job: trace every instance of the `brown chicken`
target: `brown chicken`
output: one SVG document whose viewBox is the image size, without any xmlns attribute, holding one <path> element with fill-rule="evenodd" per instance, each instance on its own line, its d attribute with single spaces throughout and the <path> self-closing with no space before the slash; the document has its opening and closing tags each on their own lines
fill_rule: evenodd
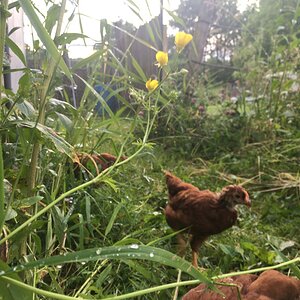
<svg viewBox="0 0 300 300">
<path fill-rule="evenodd" d="M 240 186 L 234 185 L 225 186 L 220 193 L 215 193 L 208 190 L 200 190 L 196 187 L 188 183 L 184 182 L 169 172 L 165 172 L 166 179 L 169 195 L 169 201 L 165 209 L 165 215 L 167 223 L 172 229 L 178 231 L 183 229 L 192 236 L 190 242 L 192 250 L 192 263 L 197 268 L 197 253 L 200 246 L 208 236 L 219 233 L 229 228 L 234 225 L 237 219 L 237 211 L 233 208 L 238 204 L 243 204 L 250 207 L 251 203 L 247 191 Z M 182 234 L 177 234 L 178 240 L 181 251 L 181 255 L 185 244 Z"/>
<path fill-rule="evenodd" d="M 187 294 L 183 296 L 182 300 L 236 300 L 240 299 L 239 292 L 243 300 L 300 300 L 300 280 L 292 277 L 289 277 L 275 270 L 268 270 L 258 276 L 249 274 L 241 275 L 235 277 L 231 277 L 219 280 L 217 282 L 230 284 L 234 284 L 238 287 L 228 286 L 217 286 L 222 293 L 222 294 L 216 292 L 208 289 L 205 284 L 201 284 L 187 293 Z"/>
<path fill-rule="evenodd" d="M 75 177 L 78 178 L 80 177 L 80 170 L 81 168 L 87 172 L 89 174 L 94 173 L 94 175 L 98 175 L 100 173 L 104 170 L 111 166 L 116 162 L 117 158 L 117 157 L 108 153 L 94 154 L 77 153 L 74 159 L 73 158 L 74 171 Z M 120 160 L 120 161 L 124 161 L 127 157 L 121 155 Z"/>
</svg>

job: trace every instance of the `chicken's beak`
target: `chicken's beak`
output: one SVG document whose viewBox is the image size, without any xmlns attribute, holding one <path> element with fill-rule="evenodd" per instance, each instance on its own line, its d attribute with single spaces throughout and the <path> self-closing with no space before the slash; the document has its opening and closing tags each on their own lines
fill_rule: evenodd
<svg viewBox="0 0 300 300">
<path fill-rule="evenodd" d="M 251 207 L 251 202 L 250 198 L 248 194 L 246 194 L 245 201 L 245 205 L 249 207 Z"/>
</svg>

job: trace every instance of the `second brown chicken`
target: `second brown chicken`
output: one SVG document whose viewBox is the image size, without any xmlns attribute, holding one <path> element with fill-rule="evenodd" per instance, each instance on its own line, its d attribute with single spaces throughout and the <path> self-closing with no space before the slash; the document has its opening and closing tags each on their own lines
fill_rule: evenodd
<svg viewBox="0 0 300 300">
<path fill-rule="evenodd" d="M 237 219 L 237 212 L 234 207 L 239 204 L 243 204 L 250 207 L 251 203 L 248 193 L 243 187 L 236 185 L 231 185 L 224 187 L 220 193 L 211 192 L 210 190 L 201 190 L 191 184 L 183 182 L 183 181 L 169 172 L 165 172 L 166 179 L 169 195 L 169 201 L 165 209 L 165 215 L 168 225 L 174 230 L 178 231 L 183 230 L 191 235 L 190 243 L 192 250 L 192 262 L 195 267 L 198 267 L 198 249 L 208 236 L 219 233 L 233 226 Z M 185 243 L 182 234 L 178 234 L 178 239 L 182 253 Z"/>
</svg>

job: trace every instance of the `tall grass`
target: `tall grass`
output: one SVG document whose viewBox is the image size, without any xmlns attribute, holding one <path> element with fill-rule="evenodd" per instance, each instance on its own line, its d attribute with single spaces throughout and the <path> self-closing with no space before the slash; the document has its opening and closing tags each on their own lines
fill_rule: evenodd
<svg viewBox="0 0 300 300">
<path fill-rule="evenodd" d="M 0 12 L 1 21 L 0 22 L 0 102 L 2 105 L 2 88 L 1 90 L 2 85 L 4 56 L 5 43 L 6 29 L 6 21 L 8 14 L 8 1 L 3 1 L 2 6 L 2 8 Z M 0 234 L 2 233 L 6 212 L 5 208 L 4 189 L 4 177 L 3 158 L 2 141 L 1 139 L 0 148 Z"/>
<path fill-rule="evenodd" d="M 11 5 L 21 6 L 43 45 L 42 49 L 36 46 L 33 54 L 37 56 L 41 73 L 31 69 L 26 65 L 16 93 L 2 89 L 2 74 L 4 41 L 9 42 L 4 26 L 7 17 L 8 1 L 2 1 L 0 35 L 0 86 L 4 96 L 0 95 L 1 110 L 0 181 L 0 227 L 1 231 L 0 294 L 4 299 L 93 299 L 97 298 L 114 299 L 130 299 L 146 295 L 152 299 L 170 298 L 172 292 L 168 289 L 205 282 L 213 288 L 213 282 L 216 278 L 261 271 L 271 268 L 290 268 L 299 277 L 298 258 L 290 260 L 281 253 L 281 264 L 269 266 L 220 275 L 220 269 L 201 271 L 192 267 L 188 261 L 175 255 L 171 238 L 175 235 L 165 224 L 162 211 L 166 198 L 160 172 L 162 168 L 171 167 L 179 172 L 188 171 L 176 160 L 172 167 L 172 155 L 161 156 L 154 144 L 155 130 L 172 122 L 174 103 L 178 98 L 170 88 L 177 79 L 186 80 L 186 72 L 177 72 L 177 66 L 169 68 L 156 90 L 149 92 L 135 86 L 142 86 L 151 74 L 145 74 L 138 62 L 132 59 L 136 73 L 126 68 L 126 60 L 134 43 L 141 43 L 154 51 L 158 50 L 130 32 L 102 21 L 100 29 L 107 32 L 106 41 L 110 41 L 109 31 L 113 28 L 122 30 L 131 40 L 127 49 L 123 52 L 105 43 L 91 55 L 69 68 L 62 58 L 66 44 L 76 38 L 86 38 L 82 33 L 70 34 L 63 31 L 62 23 L 68 17 L 65 0 L 58 6 L 49 7 L 47 18 L 55 21 L 56 27 L 50 26 L 29 0 L 20 0 Z M 102 171 L 89 170 L 88 176 L 77 179 L 73 171 L 73 163 L 78 157 L 78 153 L 90 153 L 112 152 L 118 158 L 113 165 Z M 246 269 L 246 257 L 249 251 L 249 261 L 256 263 L 253 254 L 266 260 L 274 254 L 257 249 L 249 240 L 242 250 L 220 243 L 220 247 L 208 244 L 222 255 L 224 270 L 231 269 L 233 262 L 227 263 L 233 252 L 239 256 L 243 251 L 245 262 L 237 259 L 237 264 Z M 225 156 L 218 166 L 204 162 L 206 175 L 202 183 L 210 185 L 238 180 L 250 185 L 257 177 L 236 177 L 226 173 L 227 162 Z M 78 79 L 86 86 L 79 105 L 76 109 L 68 95 L 65 101 L 56 99 L 54 91 L 64 76 L 73 84 Z M 106 100 L 93 89 L 99 76 L 110 78 L 107 88 L 110 96 L 117 96 L 123 107 L 115 113 L 107 104 Z M 299 182 L 297 175 L 289 178 L 280 175 L 277 179 L 278 184 L 294 188 Z M 90 72 L 87 80 L 75 73 L 81 66 L 88 66 Z M 94 111 L 97 102 L 101 103 L 104 114 L 99 116 Z M 128 1 L 132 9 L 140 16 L 136 4 L 132 1 Z M 19 48 L 13 47 L 20 59 L 26 63 Z M 182 271 L 182 282 L 176 282 L 177 270 Z M 186 112 L 176 119 L 184 123 L 187 118 Z M 107 65 L 115 69 L 112 75 L 105 72 Z M 197 174 L 203 171 L 196 168 L 189 175 Z M 8 187 L 4 187 L 4 178 L 9 182 Z M 167 115 L 166 119 L 159 117 L 163 112 Z M 10 106 L 4 106 L 3 96 Z M 99 65 L 104 66 L 102 70 L 96 69 Z M 120 83 L 116 90 L 111 88 Z"/>
<path fill-rule="evenodd" d="M 11 105 L 8 110 L 3 106 L 2 114 L 6 115 L 1 129 L 7 128 L 5 135 L 6 142 L 13 144 L 18 157 L 22 158 L 19 171 L 16 175 L 7 176 L 13 184 L 10 201 L 4 202 L 4 176 L 2 159 L 0 160 L 1 186 L 1 224 L 5 229 L 2 233 L 0 244 L 2 248 L 8 247 L 8 255 L 3 257 L 12 267 L 2 263 L 1 272 L 1 295 L 8 299 L 15 299 L 23 294 L 22 299 L 33 299 L 34 293 L 57 299 L 75 299 L 63 294 L 52 274 L 55 270 L 50 266 L 81 262 L 85 264 L 91 260 L 115 258 L 120 255 L 120 259 L 140 259 L 153 261 L 181 269 L 196 278 L 209 282 L 207 278 L 185 261 L 164 250 L 134 243 L 129 239 L 124 243 L 132 246 L 123 246 L 99 247 L 95 249 L 85 249 L 84 242 L 86 238 L 85 227 L 97 228 L 86 222 L 91 219 L 91 211 L 87 211 L 87 220 L 79 213 L 72 214 L 76 204 L 69 206 L 64 200 L 83 195 L 92 186 L 101 183 L 116 190 L 116 184 L 110 176 L 118 168 L 126 164 L 151 147 L 148 143 L 148 138 L 159 111 L 157 108 L 160 97 L 159 89 L 151 93 L 137 92 L 136 99 L 144 109 L 146 117 L 145 123 L 141 123 L 135 115 L 124 122 L 119 114 L 112 112 L 101 95 L 95 92 L 93 88 L 94 81 L 92 73 L 90 83 L 79 76 L 86 87 L 80 106 L 77 111 L 69 104 L 52 98 L 55 79 L 59 70 L 72 81 L 74 81 L 72 71 L 66 65 L 62 58 L 63 44 L 54 43 L 51 36 L 51 28 L 46 29 L 31 1 L 21 0 L 15 5 L 20 5 L 26 14 L 48 53 L 42 62 L 42 77 L 28 69 L 24 69 L 24 75 L 20 81 L 20 88 L 16 94 L 7 91 Z M 73 182 L 68 181 L 67 159 L 72 161 L 77 151 L 87 151 L 96 147 L 113 150 L 117 156 L 116 163 L 85 183 L 78 183 L 73 177 Z M 66 1 L 63 1 L 59 7 L 56 25 L 55 39 L 57 42 L 62 34 L 62 24 L 65 17 Z M 57 293 L 45 291 L 36 287 L 42 283 L 41 273 L 45 266 Z M 89 113 L 86 103 L 92 111 L 95 101 L 89 104 L 91 98 L 99 100 L 110 118 L 99 118 Z M 83 60 L 81 64 L 98 62 L 105 63 L 108 50 L 105 47 L 88 58 Z M 120 204 L 105 230 L 105 235 L 109 234 L 121 207 Z M 117 70 L 127 73 L 118 60 L 112 56 L 116 71 L 111 80 L 113 82 L 116 78 Z M 5 25 L 1 27 L 1 65 L 3 65 L 3 55 L 5 36 Z M 143 126 L 143 137 L 138 141 L 133 135 L 136 125 Z M 54 122 L 49 117 L 49 108 L 54 105 L 57 118 Z M 41 263 L 26 269 L 26 263 L 37 261 L 38 257 L 42 258 Z M 2 26 L 6 22 L 7 0 L 1 17 Z M 76 247 L 68 252 L 67 247 L 71 247 L 73 240 L 83 252 L 77 251 Z M 79 223 L 75 222 L 73 229 L 68 226 L 69 222 L 78 216 Z M 26 284 L 22 283 L 20 277 L 15 274 L 16 270 L 22 272 Z M 120 160 L 125 148 L 127 155 L 126 159 Z M 100 137 L 97 142 L 94 132 L 100 132 Z M 78 239 L 71 236 L 79 229 Z M 60 113 L 60 108 L 68 108 L 65 113 Z M 19 138 L 14 137 L 13 130 L 18 134 Z M 63 255 L 53 256 L 57 251 Z M 20 245 L 19 249 L 14 249 L 14 245 Z M 7 165 L 11 166 L 10 161 L 5 161 Z M 58 121 L 62 122 L 63 128 L 59 125 Z M 124 132 L 124 123 L 128 132 Z M 136 61 L 136 68 L 141 70 Z M 63 158 L 59 161 L 61 154 Z"/>
</svg>

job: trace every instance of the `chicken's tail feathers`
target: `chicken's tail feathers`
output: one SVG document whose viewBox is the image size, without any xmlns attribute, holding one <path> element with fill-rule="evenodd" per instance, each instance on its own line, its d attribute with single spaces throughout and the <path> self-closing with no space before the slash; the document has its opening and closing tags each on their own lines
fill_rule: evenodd
<svg viewBox="0 0 300 300">
<path fill-rule="evenodd" d="M 181 181 L 180 182 L 182 181 L 170 172 L 166 170 L 165 170 L 163 171 L 166 179 L 167 184 L 169 184 L 169 180 L 170 181 L 177 179 L 177 181 Z"/>
<path fill-rule="evenodd" d="M 170 195 L 173 196 L 179 192 L 180 191 L 184 189 L 184 185 L 183 181 L 171 173 L 171 172 L 164 170 L 165 178 L 166 178 L 166 182 L 168 189 Z"/>
<path fill-rule="evenodd" d="M 166 178 L 171 177 L 175 176 L 170 172 L 167 170 L 163 170 L 163 172 Z"/>
</svg>

